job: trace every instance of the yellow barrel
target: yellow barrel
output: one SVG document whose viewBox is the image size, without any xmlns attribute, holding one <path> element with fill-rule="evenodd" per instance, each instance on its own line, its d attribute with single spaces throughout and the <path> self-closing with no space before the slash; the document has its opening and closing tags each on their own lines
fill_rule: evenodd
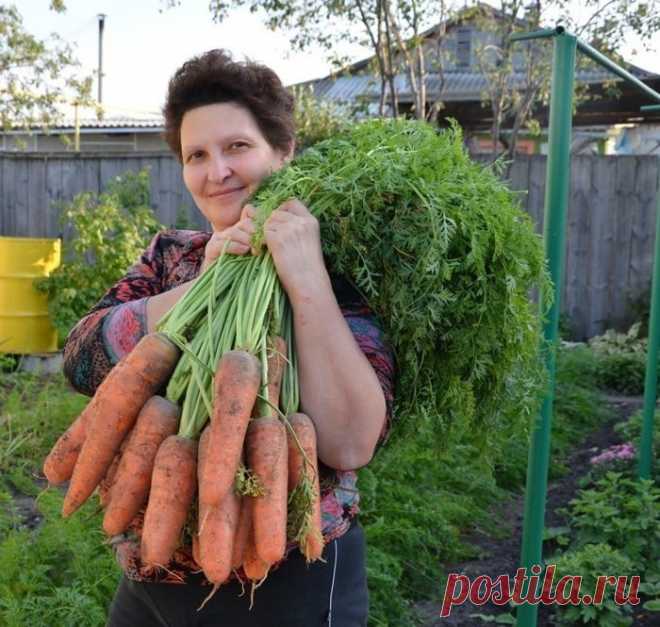
<svg viewBox="0 0 660 627">
<path fill-rule="evenodd" d="M 57 351 L 57 334 L 49 319 L 46 295 L 36 291 L 32 285 L 35 279 L 47 276 L 60 265 L 61 253 L 61 244 L 59 239 L 49 239 L 0 237 L 0 352 L 26 354 Z"/>
</svg>

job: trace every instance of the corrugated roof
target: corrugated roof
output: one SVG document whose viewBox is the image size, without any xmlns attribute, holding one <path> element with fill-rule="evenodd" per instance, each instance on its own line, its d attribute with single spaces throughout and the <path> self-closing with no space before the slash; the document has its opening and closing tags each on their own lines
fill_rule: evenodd
<svg viewBox="0 0 660 627">
<path fill-rule="evenodd" d="M 478 101 L 489 86 L 484 75 L 480 73 L 451 71 L 443 74 L 429 74 L 427 78 L 427 92 L 429 100 L 439 98 L 445 101 Z M 374 100 L 379 100 L 381 86 L 380 79 L 371 74 L 350 76 L 328 77 L 306 83 L 312 85 L 316 97 L 349 103 L 359 97 Z M 608 80 L 621 80 L 609 72 L 597 70 L 576 72 L 576 81 L 585 84 L 599 83 Z M 407 76 L 399 73 L 394 80 L 399 102 L 405 103 L 414 101 Z M 521 73 L 513 73 L 509 78 L 509 85 L 513 88 L 522 88 L 525 84 L 525 75 Z M 657 76 L 635 67 L 631 72 L 642 80 Z"/>
<path fill-rule="evenodd" d="M 86 117 L 80 119 L 79 124 L 81 128 L 115 129 L 156 128 L 162 128 L 164 123 L 162 116 L 148 116 L 105 116 L 100 120 L 95 117 Z M 75 119 L 68 117 L 56 128 L 62 130 L 75 128 Z"/>
</svg>

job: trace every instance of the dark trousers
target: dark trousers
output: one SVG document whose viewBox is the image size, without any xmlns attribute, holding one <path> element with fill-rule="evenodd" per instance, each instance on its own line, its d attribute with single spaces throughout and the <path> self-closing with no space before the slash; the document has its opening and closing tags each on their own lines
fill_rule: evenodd
<svg viewBox="0 0 660 627">
<path fill-rule="evenodd" d="M 367 623 L 368 603 L 365 563 L 365 543 L 363 528 L 354 520 L 349 530 L 342 536 L 326 545 L 323 555 L 324 563 L 320 561 L 307 565 L 299 551 L 294 550 L 288 559 L 272 572 L 254 594 L 254 604 L 250 611 L 250 586 L 246 585 L 245 595 L 237 580 L 221 586 L 201 611 L 197 610 L 211 590 L 210 586 L 200 585 L 196 579 L 187 584 L 140 583 L 123 577 L 111 605 L 107 627 L 365 627 Z"/>
</svg>

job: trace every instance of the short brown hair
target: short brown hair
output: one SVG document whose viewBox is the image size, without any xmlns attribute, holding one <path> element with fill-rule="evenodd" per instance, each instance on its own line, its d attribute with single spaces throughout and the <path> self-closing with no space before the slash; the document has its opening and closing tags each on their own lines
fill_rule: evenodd
<svg viewBox="0 0 660 627">
<path fill-rule="evenodd" d="M 235 62 L 226 50 L 214 49 L 186 61 L 175 73 L 170 80 L 163 112 L 165 123 L 164 138 L 173 152 L 182 160 L 180 130 L 183 117 L 187 111 L 203 105 L 227 102 L 234 102 L 243 106 L 251 112 L 265 138 L 273 148 L 288 152 L 295 137 L 294 114 L 294 97 L 282 84 L 275 72 L 269 68 L 251 61 Z"/>
</svg>

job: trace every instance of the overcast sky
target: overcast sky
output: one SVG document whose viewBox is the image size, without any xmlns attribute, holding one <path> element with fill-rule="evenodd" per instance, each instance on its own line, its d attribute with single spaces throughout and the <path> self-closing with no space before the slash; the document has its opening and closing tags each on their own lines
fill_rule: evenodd
<svg viewBox="0 0 660 627">
<path fill-rule="evenodd" d="M 30 33 L 44 38 L 54 31 L 76 47 L 78 57 L 88 73 L 96 72 L 98 59 L 98 13 L 105 13 L 103 102 L 116 113 L 158 112 L 162 104 L 168 79 L 180 64 L 193 55 L 215 47 L 229 48 L 239 58 L 244 55 L 267 64 L 277 72 L 285 83 L 289 84 L 326 75 L 330 70 L 320 51 L 289 55 L 290 46 L 285 35 L 273 33 L 264 27 L 259 17 L 244 10 L 235 10 L 230 19 L 220 25 L 213 23 L 208 8 L 208 0 L 183 0 L 183 6 L 161 11 L 162 3 L 158 0 L 64 0 L 68 10 L 62 15 L 49 10 L 49 0 L 14 0 Z M 653 41 L 655 52 L 635 54 L 636 43 L 631 41 L 624 52 L 627 60 L 646 69 L 660 73 L 660 34 Z M 356 60 L 365 56 L 365 50 L 347 50 Z"/>
</svg>

